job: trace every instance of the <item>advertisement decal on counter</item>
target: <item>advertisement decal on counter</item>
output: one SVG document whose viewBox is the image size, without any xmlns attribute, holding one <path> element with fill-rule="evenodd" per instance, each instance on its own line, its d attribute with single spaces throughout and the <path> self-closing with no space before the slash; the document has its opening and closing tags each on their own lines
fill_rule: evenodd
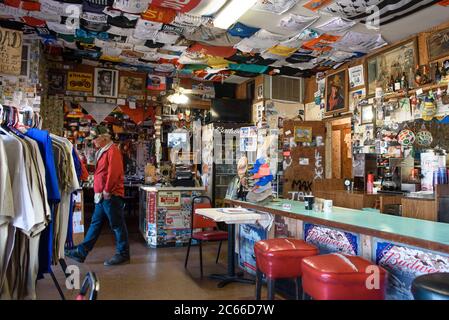
<svg viewBox="0 0 449 320">
<path fill-rule="evenodd" d="M 239 235 L 240 233 L 239 242 L 239 266 L 252 275 L 256 275 L 256 264 L 254 250 L 254 246 L 257 241 L 263 240 L 267 239 L 267 231 L 263 228 L 257 225 L 247 224 L 239 225 Z"/>
<path fill-rule="evenodd" d="M 429 251 L 418 248 L 393 243 L 378 239 L 374 239 L 373 254 L 376 263 L 386 269 L 389 273 L 387 292 L 387 299 L 392 300 L 413 300 L 413 296 L 411 292 L 411 285 L 413 280 L 420 275 L 438 272 L 449 272 L 449 256 L 441 254 L 437 252 Z"/>
<path fill-rule="evenodd" d="M 318 247 L 320 254 L 325 254 L 337 252 L 352 255 L 358 255 L 360 252 L 360 235 L 336 229 L 321 226 L 308 223 L 304 223 L 304 237 L 305 241 Z"/>
</svg>

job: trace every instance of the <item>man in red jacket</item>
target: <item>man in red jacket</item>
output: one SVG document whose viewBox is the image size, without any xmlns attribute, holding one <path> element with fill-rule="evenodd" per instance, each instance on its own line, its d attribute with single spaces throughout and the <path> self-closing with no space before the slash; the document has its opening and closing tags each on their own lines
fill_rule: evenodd
<svg viewBox="0 0 449 320">
<path fill-rule="evenodd" d="M 104 217 L 107 217 L 111 228 L 113 230 L 116 242 L 116 254 L 104 263 L 107 266 L 128 263 L 130 259 L 127 227 L 124 220 L 123 206 L 124 188 L 124 175 L 122 155 L 120 151 L 111 139 L 108 129 L 104 126 L 99 125 L 91 131 L 91 136 L 87 139 L 92 139 L 95 146 L 98 150 L 96 153 L 96 164 L 94 176 L 95 208 L 90 226 L 83 242 L 75 248 L 70 250 L 66 250 L 66 255 L 75 260 L 82 263 L 93 248 L 100 234 Z"/>
</svg>

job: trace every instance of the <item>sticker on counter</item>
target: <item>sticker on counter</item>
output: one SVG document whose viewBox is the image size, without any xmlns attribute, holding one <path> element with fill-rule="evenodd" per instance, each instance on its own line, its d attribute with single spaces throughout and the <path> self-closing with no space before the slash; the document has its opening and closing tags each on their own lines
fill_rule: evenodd
<svg viewBox="0 0 449 320">
<path fill-rule="evenodd" d="M 181 198 L 180 192 L 166 191 L 160 191 L 158 194 L 158 206 L 163 207 L 179 207 L 181 203 L 180 197 Z"/>
<path fill-rule="evenodd" d="M 239 227 L 239 266 L 252 275 L 256 275 L 256 264 L 254 250 L 254 246 L 256 242 L 267 239 L 267 230 L 257 225 L 245 224 L 241 224 Z"/>
<path fill-rule="evenodd" d="M 337 252 L 352 255 L 358 255 L 360 251 L 360 235 L 336 229 L 308 223 L 304 223 L 304 237 L 305 241 L 318 247 L 320 254 L 325 254 Z"/>
<path fill-rule="evenodd" d="M 375 257 L 375 262 L 387 270 L 389 276 L 387 284 L 387 300 L 413 300 L 413 296 L 411 292 L 412 281 L 418 276 L 425 274 L 440 272 L 449 272 L 449 256 L 438 252 L 430 251 L 415 247 L 407 246 L 400 244 L 393 243 L 379 239 L 374 239 L 373 251 L 373 257 Z"/>
</svg>

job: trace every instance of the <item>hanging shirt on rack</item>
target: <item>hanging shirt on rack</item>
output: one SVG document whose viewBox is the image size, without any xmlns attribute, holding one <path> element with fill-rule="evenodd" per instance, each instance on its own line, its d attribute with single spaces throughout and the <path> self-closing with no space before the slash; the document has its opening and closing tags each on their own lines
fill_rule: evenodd
<svg viewBox="0 0 449 320">
<path fill-rule="evenodd" d="M 1 292 L 6 274 L 6 270 L 9 263 L 10 257 L 12 250 L 12 246 L 10 238 L 10 224 L 14 216 L 14 206 L 12 188 L 6 151 L 2 138 L 0 136 L 0 164 L 2 164 L 0 167 L 0 294 Z"/>
<path fill-rule="evenodd" d="M 45 170 L 47 194 L 48 200 L 51 206 L 51 221 L 47 229 L 42 233 L 39 248 L 39 274 L 49 273 L 52 262 L 53 250 L 53 231 L 54 227 L 55 205 L 60 202 L 61 198 L 54 155 L 53 150 L 52 140 L 48 132 L 40 129 L 31 128 L 24 134 L 27 136 L 36 141 L 39 146 L 40 153 L 45 163 Z"/>
</svg>

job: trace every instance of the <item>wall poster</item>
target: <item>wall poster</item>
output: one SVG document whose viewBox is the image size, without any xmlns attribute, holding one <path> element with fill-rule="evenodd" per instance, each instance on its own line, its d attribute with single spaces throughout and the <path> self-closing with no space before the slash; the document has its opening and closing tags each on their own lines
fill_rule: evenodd
<svg viewBox="0 0 449 320">
<path fill-rule="evenodd" d="M 0 27 L 0 74 L 21 75 L 22 55 L 23 33 L 20 31 L 3 28 Z"/>
</svg>

